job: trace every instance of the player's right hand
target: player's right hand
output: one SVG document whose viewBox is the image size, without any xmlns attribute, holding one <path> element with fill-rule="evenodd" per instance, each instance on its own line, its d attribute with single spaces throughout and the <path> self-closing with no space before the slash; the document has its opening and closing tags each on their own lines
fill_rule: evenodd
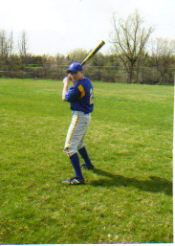
<svg viewBox="0 0 175 246">
<path fill-rule="evenodd" d="M 63 79 L 63 83 L 66 84 L 68 84 L 71 80 L 72 82 L 72 78 L 71 74 L 69 74 Z"/>
</svg>

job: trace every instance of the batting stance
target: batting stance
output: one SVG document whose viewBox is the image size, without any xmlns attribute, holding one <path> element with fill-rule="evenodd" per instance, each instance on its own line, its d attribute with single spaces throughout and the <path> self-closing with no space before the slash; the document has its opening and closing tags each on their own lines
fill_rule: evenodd
<svg viewBox="0 0 175 246">
<path fill-rule="evenodd" d="M 70 125 L 68 131 L 66 139 L 64 151 L 69 157 L 75 172 L 75 177 L 69 180 L 64 180 L 63 183 L 68 184 L 84 184 L 85 182 L 80 168 L 89 169 L 94 169 L 85 147 L 84 144 L 84 138 L 90 122 L 91 118 L 91 113 L 93 110 L 94 101 L 93 103 L 93 87 L 90 80 L 84 76 L 83 71 L 83 67 L 77 62 L 73 62 L 67 70 L 68 76 L 64 78 L 63 83 L 64 85 L 62 93 L 62 97 L 63 101 L 66 101 L 70 103 L 72 112 L 72 120 Z M 79 157 L 78 156 L 78 152 L 82 157 L 85 163 L 80 167 Z M 69 90 L 69 85 L 72 80 L 73 85 Z"/>
</svg>

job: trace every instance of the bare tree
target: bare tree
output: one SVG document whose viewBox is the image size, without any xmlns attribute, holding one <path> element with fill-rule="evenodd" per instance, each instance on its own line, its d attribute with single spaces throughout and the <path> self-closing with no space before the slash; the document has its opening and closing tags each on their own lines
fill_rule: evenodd
<svg viewBox="0 0 175 246">
<path fill-rule="evenodd" d="M 157 81 L 162 84 L 163 83 L 168 83 L 169 80 L 172 75 L 170 71 L 171 66 L 173 65 L 174 68 L 175 45 L 175 40 L 169 40 L 161 38 L 157 38 L 153 40 L 151 40 L 151 55 L 153 62 L 153 63 L 156 67 L 158 72 L 158 76 Z"/>
<path fill-rule="evenodd" d="M 153 40 L 151 40 L 151 54 L 154 58 L 157 64 L 159 63 L 159 58 L 162 57 L 170 57 L 174 55 L 175 55 L 175 40 L 169 40 L 161 38 L 157 38 Z"/>
<path fill-rule="evenodd" d="M 9 55 L 12 55 L 14 47 L 13 33 L 12 30 L 9 36 L 8 43 L 8 47 L 9 53 L 8 51 Z"/>
<path fill-rule="evenodd" d="M 21 36 L 18 42 L 18 47 L 19 53 L 21 60 L 21 61 L 23 65 L 26 63 L 26 59 L 28 50 L 27 37 L 27 35 L 25 31 L 24 30 L 21 34 Z"/>
<path fill-rule="evenodd" d="M 8 42 L 6 33 L 3 29 L 1 32 L 0 30 L 0 55 L 2 59 L 5 59 L 8 55 Z"/>
<path fill-rule="evenodd" d="M 143 25 L 144 22 L 137 11 L 135 11 L 134 14 L 130 15 L 126 20 L 120 19 L 117 21 L 115 14 L 113 17 L 114 32 L 113 34 L 115 51 L 118 55 L 127 72 L 128 76 L 127 82 L 132 84 L 133 76 L 133 72 L 134 66 L 140 62 L 141 58 L 143 58 L 147 42 L 150 36 L 153 31 L 152 27 L 145 28 Z"/>
<path fill-rule="evenodd" d="M 10 62 L 9 61 L 11 54 L 12 56 L 13 48 L 13 35 L 12 31 L 9 35 L 3 30 L 0 30 L 0 63 L 1 69 L 7 69 L 8 66 Z"/>
</svg>

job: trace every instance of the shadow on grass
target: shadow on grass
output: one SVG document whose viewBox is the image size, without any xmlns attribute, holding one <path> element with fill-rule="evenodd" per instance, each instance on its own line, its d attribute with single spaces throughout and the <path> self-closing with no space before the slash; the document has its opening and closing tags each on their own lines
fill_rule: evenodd
<svg viewBox="0 0 175 246">
<path fill-rule="evenodd" d="M 134 178 L 125 177 L 120 175 L 112 174 L 106 171 L 99 169 L 94 169 L 94 173 L 95 173 L 99 175 L 111 178 L 112 179 L 102 179 L 94 181 L 93 181 L 89 184 L 96 186 L 106 186 L 104 187 L 113 186 L 133 186 L 137 188 L 145 191 L 154 192 L 163 192 L 168 195 L 171 196 L 172 196 L 172 182 L 169 181 L 165 179 L 159 177 L 151 176 L 150 175 L 149 180 L 138 180 Z"/>
</svg>

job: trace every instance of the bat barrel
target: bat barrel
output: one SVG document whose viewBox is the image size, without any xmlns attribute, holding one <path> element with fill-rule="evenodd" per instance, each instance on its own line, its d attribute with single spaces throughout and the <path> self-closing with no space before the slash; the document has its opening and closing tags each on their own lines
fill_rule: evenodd
<svg viewBox="0 0 175 246">
<path fill-rule="evenodd" d="M 103 41 L 101 41 L 96 48 L 92 50 L 89 54 L 81 63 L 81 65 L 84 65 L 91 57 L 97 53 L 97 51 L 106 43 Z"/>
</svg>

